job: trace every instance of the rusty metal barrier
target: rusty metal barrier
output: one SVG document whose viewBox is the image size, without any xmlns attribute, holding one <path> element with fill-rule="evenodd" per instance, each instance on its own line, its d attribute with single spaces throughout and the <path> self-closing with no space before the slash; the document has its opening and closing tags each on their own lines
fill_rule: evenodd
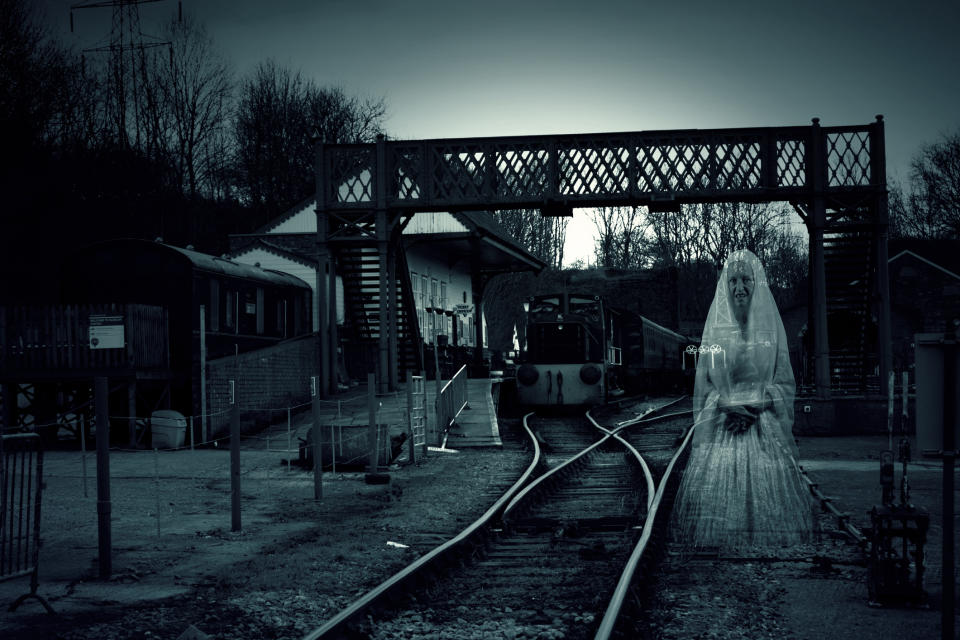
<svg viewBox="0 0 960 640">
<path fill-rule="evenodd" d="M 33 433 L 2 435 L 0 465 L 0 581 L 30 575 L 30 591 L 16 599 L 7 610 L 13 611 L 28 598 L 36 598 L 51 614 L 55 612 L 48 602 L 37 593 L 41 514 L 41 500 L 43 484 L 43 450 L 40 435 Z"/>
</svg>

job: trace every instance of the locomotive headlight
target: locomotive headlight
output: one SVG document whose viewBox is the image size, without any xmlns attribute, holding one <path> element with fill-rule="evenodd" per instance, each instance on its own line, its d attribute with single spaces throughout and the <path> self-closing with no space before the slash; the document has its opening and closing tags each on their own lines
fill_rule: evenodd
<svg viewBox="0 0 960 640">
<path fill-rule="evenodd" d="M 530 386 L 536 383 L 539 377 L 539 373 L 535 367 L 528 364 L 525 364 L 520 366 L 517 372 L 517 380 L 522 384 L 526 386 Z"/>
<path fill-rule="evenodd" d="M 593 364 L 585 364 L 580 368 L 579 375 L 582 382 L 589 385 L 593 385 L 600 381 L 602 373 L 599 367 Z"/>
</svg>

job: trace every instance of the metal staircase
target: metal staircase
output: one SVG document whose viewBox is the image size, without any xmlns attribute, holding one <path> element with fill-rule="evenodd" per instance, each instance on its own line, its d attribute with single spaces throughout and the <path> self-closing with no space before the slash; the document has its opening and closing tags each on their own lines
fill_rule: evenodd
<svg viewBox="0 0 960 640">
<path fill-rule="evenodd" d="M 347 354 L 348 371 L 355 377 L 359 371 L 371 372 L 376 370 L 379 337 L 381 329 L 380 308 L 380 277 L 378 249 L 375 244 L 352 241 L 336 243 L 334 250 L 338 271 L 342 278 L 344 290 L 345 330 L 342 336 Z M 401 380 L 405 371 L 411 369 L 418 371 L 422 370 L 421 343 L 420 333 L 405 254 L 402 250 L 396 252 L 395 281 L 397 305 L 395 312 L 396 318 L 398 352 L 397 367 Z"/>
<path fill-rule="evenodd" d="M 868 337 L 874 326 L 871 316 L 871 293 L 874 285 L 873 234 L 867 228 L 827 228 L 824 234 L 824 253 L 830 353 L 831 389 L 838 394 L 858 394 L 876 390 L 876 380 L 871 374 L 877 357 L 869 352 L 872 342 Z"/>
</svg>

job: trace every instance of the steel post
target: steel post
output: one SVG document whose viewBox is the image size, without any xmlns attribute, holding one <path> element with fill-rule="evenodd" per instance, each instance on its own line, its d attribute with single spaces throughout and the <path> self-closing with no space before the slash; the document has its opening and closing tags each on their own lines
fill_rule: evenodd
<svg viewBox="0 0 960 640">
<path fill-rule="evenodd" d="M 376 473 L 378 468 L 378 429 L 376 421 L 377 408 L 376 391 L 376 376 L 372 373 L 368 373 L 367 379 L 368 395 L 368 442 L 370 454 L 369 453 L 368 473 Z"/>
<path fill-rule="evenodd" d="M 323 497 L 322 480 L 322 451 L 321 444 L 322 438 L 321 431 L 319 389 L 319 385 L 314 385 L 316 392 L 312 400 L 312 415 L 313 423 L 311 443 L 308 445 L 312 447 L 314 487 L 314 499 L 319 500 Z"/>
<path fill-rule="evenodd" d="M 98 526 L 98 559 L 99 575 L 101 579 L 108 579 L 112 572 L 111 509 L 109 451 L 110 432 L 109 425 L 109 386 L 107 377 L 97 376 L 95 380 L 96 442 L 97 452 L 97 504 Z"/>
<path fill-rule="evenodd" d="M 320 365 L 320 392 L 324 398 L 331 388 L 330 379 L 330 337 L 328 324 L 330 312 L 328 306 L 330 302 L 326 289 L 330 272 L 330 256 L 328 243 L 329 219 L 326 208 L 326 166 L 323 141 L 318 139 L 315 143 L 316 153 L 316 211 L 317 222 L 316 245 L 317 264 L 316 271 L 316 316 L 310 320 L 316 324 L 318 335 L 318 358 Z"/>
<path fill-rule="evenodd" d="M 230 421 L 230 468 L 231 490 L 231 531 L 241 531 L 241 475 L 240 452 L 240 423 L 238 394 L 234 379 L 230 381 L 230 402 L 231 406 Z"/>
<path fill-rule="evenodd" d="M 943 588 L 941 610 L 941 637 L 945 640 L 953 640 L 955 623 L 954 531 L 954 467 L 956 444 L 954 434 L 954 425 L 957 417 L 955 410 L 957 394 L 957 373 L 955 363 L 957 348 L 956 326 L 954 321 L 953 326 L 948 326 L 944 341 L 943 358 L 943 467 L 942 490 L 943 507 L 942 520 L 943 535 L 942 540 L 942 572 Z"/>
</svg>

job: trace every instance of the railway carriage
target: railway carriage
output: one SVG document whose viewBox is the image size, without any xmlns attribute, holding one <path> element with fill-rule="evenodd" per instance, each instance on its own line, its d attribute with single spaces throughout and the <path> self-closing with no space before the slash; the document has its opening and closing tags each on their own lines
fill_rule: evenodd
<svg viewBox="0 0 960 640">
<path fill-rule="evenodd" d="M 527 321 L 526 344 L 517 373 L 517 394 L 519 404 L 529 406 L 577 406 L 601 404 L 624 392 L 643 393 L 671 390 L 682 386 L 684 378 L 682 353 L 689 341 L 683 336 L 638 315 L 609 305 L 599 296 L 576 293 L 557 293 L 532 297 L 527 303 Z"/>
<path fill-rule="evenodd" d="M 137 415 L 149 415 L 160 403 L 185 415 L 198 415 L 201 411 L 201 365 L 206 360 L 206 373 L 210 372 L 210 363 L 219 359 L 278 345 L 289 339 L 308 335 L 311 331 L 310 315 L 312 292 L 307 282 L 288 274 L 245 264 L 164 243 L 135 239 L 116 239 L 96 243 L 78 250 L 64 261 L 61 298 L 65 304 L 105 303 L 124 303 L 162 307 L 165 323 L 141 329 L 150 332 L 143 340 L 169 345 L 165 369 L 158 374 L 163 380 L 137 379 L 137 393 L 140 397 Z M 120 390 L 112 401 L 121 407 L 127 403 L 126 390 Z M 202 327 L 200 308 L 204 309 Z"/>
</svg>

